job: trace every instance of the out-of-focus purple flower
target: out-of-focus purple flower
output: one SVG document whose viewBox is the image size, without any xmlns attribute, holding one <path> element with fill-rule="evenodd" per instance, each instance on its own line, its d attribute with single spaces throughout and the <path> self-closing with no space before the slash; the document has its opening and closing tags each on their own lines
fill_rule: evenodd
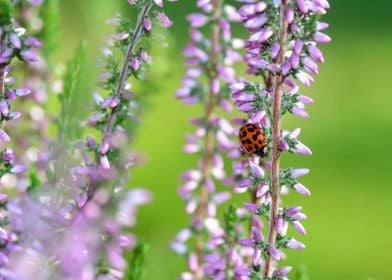
<svg viewBox="0 0 392 280">
<path fill-rule="evenodd" d="M 288 273 L 292 270 L 292 267 L 286 266 L 284 267 L 282 267 L 278 269 L 274 272 L 274 275 L 277 277 L 286 277 Z"/>
<path fill-rule="evenodd" d="M 160 23 L 163 27 L 170 27 L 173 23 L 163 12 L 159 12 L 161 13 L 158 13 L 157 18 Z"/>
<path fill-rule="evenodd" d="M 290 239 L 287 243 L 286 246 L 289 248 L 296 250 L 303 250 L 305 247 L 306 246 L 302 243 L 294 239 Z"/>
<path fill-rule="evenodd" d="M 25 60 L 31 62 L 37 62 L 39 60 L 37 55 L 33 52 L 29 50 L 25 51 L 22 51 L 21 53 L 21 57 Z"/>
<path fill-rule="evenodd" d="M 305 196 L 310 196 L 310 192 L 306 187 L 299 183 L 298 183 L 294 185 L 294 189 L 299 193 Z"/>
<path fill-rule="evenodd" d="M 208 16 L 207 16 L 203 14 L 197 13 L 194 13 L 190 14 L 186 17 L 189 22 L 191 27 L 198 28 L 206 24 L 208 20 Z"/>
</svg>

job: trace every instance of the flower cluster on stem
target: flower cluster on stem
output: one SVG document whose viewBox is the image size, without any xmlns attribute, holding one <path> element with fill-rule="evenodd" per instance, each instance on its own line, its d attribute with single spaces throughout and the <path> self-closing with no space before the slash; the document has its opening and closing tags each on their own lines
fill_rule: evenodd
<svg viewBox="0 0 392 280">
<path fill-rule="evenodd" d="M 38 171 L 37 176 L 41 179 L 45 178 L 46 163 L 48 158 L 47 151 L 44 151 L 50 142 L 48 135 L 49 119 L 45 113 L 45 108 L 48 102 L 51 85 L 50 79 L 54 76 L 49 58 L 44 54 L 48 53 L 41 46 L 41 41 L 45 41 L 45 45 L 50 39 L 46 30 L 57 24 L 47 19 L 47 13 L 53 12 L 46 7 L 50 5 L 54 9 L 58 9 L 56 0 L 49 4 L 42 1 L 13 1 L 14 26 L 25 27 L 36 47 L 33 53 L 37 56 L 38 61 L 29 63 L 17 64 L 12 70 L 19 72 L 19 76 L 23 81 L 23 87 L 29 88 L 31 92 L 28 97 L 18 104 L 24 118 L 29 125 L 22 128 L 19 123 L 12 124 L 17 141 L 18 147 L 25 153 L 19 153 L 17 159 L 27 166 L 37 164 Z M 19 178 L 17 185 L 18 189 L 23 190 L 27 187 L 29 179 L 23 178 Z"/>
<path fill-rule="evenodd" d="M 191 217 L 191 225 L 180 232 L 171 244 L 174 251 L 187 256 L 189 271 L 182 274 L 180 279 L 201 279 L 206 276 L 212 277 L 219 272 L 214 268 L 209 255 L 220 245 L 224 232 L 216 216 L 217 206 L 229 198 L 229 192 L 216 192 L 217 183 L 224 180 L 225 176 L 222 152 L 232 149 L 236 144 L 228 138 L 233 129 L 226 119 L 218 115 L 218 110 L 232 111 L 229 101 L 230 93 L 227 85 L 235 81 L 234 76 L 233 63 L 241 59 L 240 55 L 233 49 L 230 22 L 239 21 L 240 17 L 235 8 L 226 4 L 221 0 L 209 0 L 205 1 L 197 1 L 197 6 L 202 11 L 187 15 L 190 26 L 190 34 L 191 40 L 184 50 L 187 68 L 183 82 L 183 86 L 177 92 L 176 96 L 186 104 L 202 104 L 205 114 L 200 118 L 194 119 L 190 122 L 197 127 L 194 135 L 187 135 L 184 152 L 192 154 L 196 153 L 200 155 L 199 165 L 197 169 L 185 171 L 180 178 L 185 182 L 178 191 L 186 204 L 186 211 Z M 186 245 L 193 235 L 194 239 L 194 249 Z"/>
<path fill-rule="evenodd" d="M 245 3 L 239 10 L 245 27 L 251 34 L 246 43 L 245 60 L 248 66 L 248 74 L 259 76 L 263 78 L 264 83 L 240 80 L 231 85 L 233 99 L 239 110 L 247 114 L 250 119 L 238 120 L 238 123 L 252 123 L 262 128 L 268 140 L 270 159 L 249 158 L 248 163 L 238 164 L 235 173 L 238 180 L 236 190 L 250 190 L 252 194 L 252 201 L 244 205 L 253 216 L 250 237 L 239 241 L 243 246 L 253 248 L 253 257 L 248 269 L 242 271 L 243 275 L 255 279 L 285 279 L 291 268 L 287 267 L 278 268 L 277 262 L 285 257 L 281 249 L 288 248 L 299 250 L 304 249 L 304 244 L 287 235 L 288 225 L 292 225 L 295 230 L 305 236 L 306 230 L 300 222 L 307 217 L 301 212 L 302 207 L 283 207 L 281 195 L 293 190 L 305 196 L 309 196 L 311 192 L 296 179 L 308 173 L 308 169 L 282 168 L 280 162 L 281 154 L 286 151 L 298 154 L 311 155 L 310 149 L 298 140 L 300 129 L 289 131 L 282 129 L 282 119 L 286 112 L 304 118 L 308 117 L 305 105 L 314 101 L 309 97 L 300 94 L 296 80 L 308 87 L 314 80 L 312 76 L 318 74 L 318 63 L 324 63 L 323 53 L 318 49 L 317 44 L 330 42 L 330 38 L 320 31 L 328 27 L 327 23 L 318 21 L 320 14 L 325 14 L 329 6 L 328 0 L 285 0 L 277 1 L 269 0 L 267 1 L 240 1 Z M 259 223 L 262 217 L 268 222 L 265 238 L 261 231 L 263 223 Z"/>
<path fill-rule="evenodd" d="M 148 51 L 151 32 L 154 24 L 160 24 L 164 27 L 170 26 L 171 22 L 161 9 L 163 5 L 162 1 L 140 0 L 128 2 L 139 10 L 137 22 L 133 22 L 119 15 L 108 22 L 116 26 L 116 33 L 109 38 L 109 47 L 103 49 L 104 58 L 101 64 L 106 70 L 100 75 L 102 91 L 109 92 L 108 96 L 102 97 L 98 92 L 94 93 L 95 106 L 93 114 L 86 123 L 100 132 L 100 137 L 87 136 L 85 141 L 74 144 L 69 158 L 58 158 L 49 167 L 56 176 L 47 182 L 41 182 L 40 188 L 33 197 L 21 197 L 13 208 L 15 213 L 26 213 L 11 223 L 23 230 L 23 241 L 18 245 L 23 249 L 16 253 L 10 261 L 10 270 L 15 274 L 17 279 L 99 279 L 123 279 L 128 269 L 128 264 L 123 255 L 125 250 L 134 248 L 137 242 L 136 237 L 125 230 L 135 225 L 138 206 L 150 202 L 151 194 L 143 189 L 125 189 L 124 186 L 130 177 L 128 170 L 140 161 L 138 156 L 130 151 L 128 145 L 134 137 L 134 128 L 137 124 L 140 113 L 140 97 L 132 91 L 131 77 L 140 79 L 140 74 L 150 61 Z M 70 75 L 64 79 L 66 84 L 68 80 L 77 79 L 83 54 L 82 47 L 69 67 Z M 65 91 L 62 102 L 63 109 L 69 109 L 70 94 L 74 94 L 73 80 L 70 89 Z M 63 136 L 68 131 L 60 131 L 59 144 L 65 147 L 69 146 Z M 60 112 L 59 122 L 62 129 L 67 119 Z M 21 96 L 24 90 L 8 91 Z M 10 172 L 21 172 L 17 167 Z M 20 51 L 30 51 L 26 47 Z"/>
<path fill-rule="evenodd" d="M 155 4 L 162 6 L 161 2 L 148 0 L 129 3 L 140 9 L 139 15 L 134 27 L 132 27 L 132 22 L 119 16 L 109 22 L 117 26 L 117 32 L 110 41 L 114 49 L 104 48 L 105 58 L 103 62 L 105 70 L 100 76 L 102 80 L 102 88 L 110 92 L 108 96 L 104 98 L 97 93 L 93 93 L 97 111 L 88 119 L 88 125 L 101 131 L 101 137 L 97 141 L 93 137 L 87 136 L 83 153 L 84 165 L 73 169 L 74 174 L 80 184 L 75 194 L 75 200 L 78 210 L 73 219 L 73 225 L 78 224 L 84 227 L 92 223 L 92 228 L 96 227 L 97 218 L 88 214 L 91 209 L 99 208 L 104 213 L 100 215 L 98 227 L 105 238 L 104 242 L 94 249 L 98 244 L 93 245 L 92 250 L 102 255 L 95 273 L 104 276 L 122 278 L 127 268 L 127 263 L 123 257 L 123 250 L 135 247 L 135 236 L 123 233 L 123 229 L 134 225 L 136 209 L 139 205 L 150 201 L 150 193 L 141 189 L 124 190 L 123 186 L 129 178 L 128 170 L 139 162 L 138 156 L 124 149 L 133 137 L 133 127 L 137 124 L 140 108 L 136 94 L 132 90 L 132 85 L 127 81 L 132 77 L 139 78 L 139 73 L 149 61 L 148 49 L 149 37 L 152 31 L 153 24 L 159 23 L 164 27 L 170 26 L 171 22 L 163 12 L 156 8 Z M 68 262 L 64 262 L 63 268 L 73 273 L 78 270 L 69 269 Z M 117 59 L 119 52 L 123 58 L 122 62 Z M 116 212 L 114 216 L 108 216 L 108 212 Z M 75 226 L 76 232 L 80 231 L 81 227 Z M 65 255 L 66 259 L 70 261 L 69 255 Z"/>
<path fill-rule="evenodd" d="M 11 5 L 8 1 L 2 0 L 0 3 L 0 127 L 0 141 L 3 143 L 10 143 L 11 139 L 5 128 L 6 124 L 21 117 L 21 113 L 13 110 L 12 103 L 20 97 L 24 97 L 30 93 L 30 90 L 26 88 L 15 88 L 14 84 L 15 80 L 9 74 L 11 61 L 15 58 L 25 61 L 36 62 L 37 58 L 31 49 L 38 47 L 39 43 L 36 39 L 27 35 L 26 30 L 20 27 L 15 28 L 11 12 Z M 3 187 L 0 187 L 0 278 L 5 280 L 9 279 L 13 279 L 14 275 L 12 271 L 8 269 L 9 255 L 13 252 L 19 250 L 18 241 L 19 228 L 12 223 L 14 216 L 11 215 L 13 207 L 13 202 L 8 200 L 8 195 L 4 192 Z M 0 177 L 21 173 L 26 170 L 26 166 L 16 164 L 14 159 L 15 157 L 12 148 L 6 148 L 1 152 L 0 159 L 1 164 L 0 173 Z"/>
</svg>

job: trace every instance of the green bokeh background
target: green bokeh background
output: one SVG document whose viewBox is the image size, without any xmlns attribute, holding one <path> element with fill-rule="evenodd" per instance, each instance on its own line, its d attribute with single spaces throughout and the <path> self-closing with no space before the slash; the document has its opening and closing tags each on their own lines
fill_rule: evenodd
<svg viewBox="0 0 392 280">
<path fill-rule="evenodd" d="M 302 127 L 302 140 L 313 149 L 313 157 L 286 156 L 282 164 L 311 168 L 311 174 L 300 180 L 312 190 L 312 197 L 306 199 L 296 194 L 291 195 L 285 202 L 291 205 L 302 204 L 309 218 L 305 223 L 308 230 L 308 237 L 298 237 L 308 245 L 304 252 L 289 252 L 288 263 L 296 267 L 305 266 L 312 280 L 392 279 L 391 263 L 392 259 L 392 181 L 391 177 L 392 103 L 391 79 L 392 59 L 392 23 L 390 14 L 392 3 L 388 0 L 369 1 L 331 0 L 332 9 L 326 19 L 332 27 L 327 32 L 334 38 L 332 43 L 321 48 L 325 51 L 326 64 L 321 66 L 320 74 L 312 88 L 302 90 L 315 99 L 315 104 L 309 106 L 310 119 L 289 118 L 284 124 L 286 128 Z M 188 125 L 187 120 L 202 113 L 201 108 L 186 107 L 174 98 L 174 93 L 181 83 L 183 63 L 180 53 L 188 38 L 185 14 L 196 10 L 194 0 L 183 0 L 177 3 L 169 3 L 167 12 L 175 22 L 168 35 L 169 47 L 163 50 L 159 42 L 156 47 L 167 57 L 155 57 L 160 69 L 154 69 L 152 74 L 159 87 L 148 85 L 152 91 L 149 109 L 145 114 L 134 147 L 145 153 L 147 160 L 145 164 L 134 171 L 132 184 L 149 188 L 154 194 L 154 202 L 141 210 L 137 230 L 150 244 L 147 267 L 147 279 L 175 279 L 184 268 L 184 260 L 170 251 L 167 245 L 179 229 L 188 223 L 188 219 L 183 210 L 183 204 L 176 191 L 179 184 L 178 174 L 186 169 L 195 167 L 198 158 L 181 153 L 184 134 L 194 129 Z M 82 38 L 87 38 L 89 45 L 89 59 L 92 66 L 103 43 L 102 37 L 111 29 L 103 23 L 120 10 L 133 16 L 125 0 L 108 1 L 76 0 L 62 0 L 61 5 L 61 28 L 60 45 L 56 57 L 62 62 L 67 61 Z M 80 92 L 80 97 L 87 103 L 91 101 L 90 92 Z M 95 81 L 88 78 L 83 80 L 91 89 Z M 94 77 L 95 67 L 90 67 L 91 73 L 86 77 Z M 245 197 L 237 197 L 237 201 L 242 201 Z M 162 68 L 164 77 L 159 75 Z"/>
</svg>

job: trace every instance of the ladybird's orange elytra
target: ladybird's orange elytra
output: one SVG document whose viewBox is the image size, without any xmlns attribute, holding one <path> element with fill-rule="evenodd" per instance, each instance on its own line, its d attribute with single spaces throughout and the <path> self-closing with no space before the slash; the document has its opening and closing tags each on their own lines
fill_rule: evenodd
<svg viewBox="0 0 392 280">
<path fill-rule="evenodd" d="M 266 136 L 261 127 L 254 124 L 247 124 L 240 128 L 239 133 L 239 139 L 242 147 L 247 154 L 252 155 L 257 155 L 264 158 L 267 154 L 267 140 Z"/>
</svg>

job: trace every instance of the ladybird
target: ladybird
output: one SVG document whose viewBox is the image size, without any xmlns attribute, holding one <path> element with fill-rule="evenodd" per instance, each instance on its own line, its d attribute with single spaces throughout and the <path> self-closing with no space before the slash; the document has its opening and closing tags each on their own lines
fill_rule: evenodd
<svg viewBox="0 0 392 280">
<path fill-rule="evenodd" d="M 252 155 L 256 155 L 261 157 L 265 157 L 268 152 L 267 142 L 267 138 L 262 128 L 253 124 L 245 124 L 239 131 L 239 137 L 241 145 L 243 149 L 247 154 Z"/>
</svg>

